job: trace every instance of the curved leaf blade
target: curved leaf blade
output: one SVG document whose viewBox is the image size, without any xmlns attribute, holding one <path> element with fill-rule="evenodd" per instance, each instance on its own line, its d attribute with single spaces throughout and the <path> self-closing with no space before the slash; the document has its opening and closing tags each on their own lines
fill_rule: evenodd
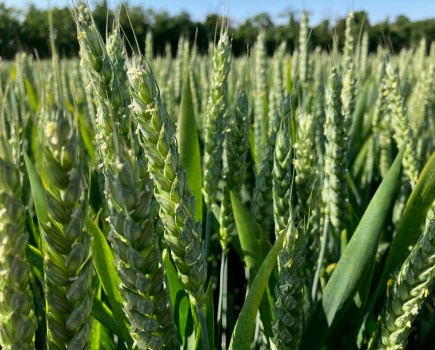
<svg viewBox="0 0 435 350">
<path fill-rule="evenodd" d="M 389 210 L 396 190 L 399 178 L 401 166 L 401 160 L 403 155 L 404 149 L 402 149 L 384 180 L 379 187 L 364 214 L 336 267 L 324 289 L 322 302 L 329 325 L 331 324 L 337 313 L 353 296 L 366 272 L 368 267 L 371 266 L 376 254 L 379 237 L 380 232 Z"/>
<path fill-rule="evenodd" d="M 301 346 L 302 349 L 315 349 L 320 348 L 330 328 L 340 315 L 352 301 L 355 294 L 366 276 L 366 272 L 372 265 L 376 256 L 377 247 L 380 233 L 390 208 L 399 179 L 404 148 L 402 148 L 391 167 L 369 204 L 354 233 L 323 291 L 323 295 L 305 332 Z M 315 338 L 311 334 L 316 334 Z"/>
<path fill-rule="evenodd" d="M 33 245 L 28 244 L 26 247 L 26 255 L 27 259 L 31 266 L 37 268 L 42 274 L 43 270 L 43 255 L 41 251 L 35 247 L 31 246 Z"/>
<path fill-rule="evenodd" d="M 237 229 L 237 232 L 242 250 L 245 265 L 249 272 L 249 277 L 251 283 L 260 266 L 261 262 L 261 248 L 258 241 L 253 220 L 249 212 L 233 192 L 230 193 L 234 217 Z"/>
<path fill-rule="evenodd" d="M 232 207 L 238 235 L 245 265 L 248 270 L 249 280 L 249 286 L 251 286 L 253 281 L 259 270 L 263 261 L 263 257 L 267 255 L 266 248 L 269 248 L 269 243 L 260 229 L 260 239 L 258 239 L 257 231 L 255 229 L 255 224 L 249 212 L 233 192 L 230 192 Z M 272 321 L 272 311 L 270 302 L 265 294 L 260 306 L 260 314 L 264 327 L 265 336 L 271 337 L 273 334 L 271 325 Z"/>
<path fill-rule="evenodd" d="M 168 279 L 171 301 L 174 308 L 174 319 L 178 333 L 178 338 L 183 344 L 185 348 L 193 348 L 194 344 L 193 331 L 191 306 L 189 300 L 189 298 L 180 281 L 175 267 L 169 257 L 169 254 L 164 254 L 164 262 Z"/>
<path fill-rule="evenodd" d="M 112 333 L 122 337 L 118 324 L 115 320 L 112 313 L 108 307 L 100 300 L 98 296 L 93 298 L 92 311 L 92 315 L 99 323 L 105 327 Z"/>
<path fill-rule="evenodd" d="M 23 150 L 25 162 L 26 167 L 29 180 L 36 213 L 39 222 L 45 223 L 48 219 L 48 207 L 46 193 L 42 184 L 41 180 L 38 175 L 35 169 L 33 164 L 27 154 L 25 150 Z"/>
<path fill-rule="evenodd" d="M 271 273 L 276 263 L 278 255 L 282 248 L 284 241 L 286 235 L 282 234 L 277 240 L 264 260 L 253 281 L 237 321 L 232 335 L 229 350 L 249 349 L 255 330 L 255 321 L 258 310 Z"/>
<path fill-rule="evenodd" d="M 391 274 L 398 270 L 409 252 L 408 247 L 416 244 L 423 230 L 418 230 L 424 225 L 428 212 L 433 205 L 435 198 L 435 151 L 425 166 L 407 202 L 400 222 L 390 248 L 379 286 L 379 290 L 377 296 L 386 288 L 386 284 Z"/>
<path fill-rule="evenodd" d="M 213 279 L 210 279 L 207 289 L 206 294 L 205 302 L 203 306 L 203 311 L 205 316 L 207 328 L 208 342 L 210 349 L 215 349 L 215 339 L 214 335 L 215 331 L 215 321 L 213 295 Z M 196 333 L 195 350 L 205 350 L 203 344 L 204 344 L 203 339 L 203 334 L 202 330 Z M 197 319 L 198 327 L 200 327 L 200 323 Z"/>
<path fill-rule="evenodd" d="M 181 100 L 179 119 L 178 142 L 181 163 L 186 172 L 188 183 L 191 191 L 195 199 L 195 219 L 198 221 L 202 221 L 202 175 L 200 151 L 193 104 L 192 95 L 190 84 L 190 77 L 187 71 L 185 75 Z"/>
<path fill-rule="evenodd" d="M 89 333 L 89 350 L 100 350 L 101 330 L 101 323 L 94 317 L 93 316 L 91 323 L 92 323 L 90 335 Z M 96 277 L 93 282 L 94 282 L 95 280 L 97 285 L 93 287 L 95 292 L 94 296 L 94 300 L 96 300 L 100 301 L 101 299 L 101 284 L 100 282 Z"/>
<path fill-rule="evenodd" d="M 93 239 L 92 243 L 93 257 L 93 263 L 102 285 L 104 292 L 107 296 L 116 322 L 118 324 L 119 332 L 125 341 L 128 343 L 129 347 L 132 346 L 132 340 L 127 326 L 129 323 L 123 310 L 123 300 L 119 288 L 121 281 L 115 269 L 114 262 L 114 257 L 105 237 L 96 223 L 88 218 L 87 221 L 87 228 Z"/>
</svg>

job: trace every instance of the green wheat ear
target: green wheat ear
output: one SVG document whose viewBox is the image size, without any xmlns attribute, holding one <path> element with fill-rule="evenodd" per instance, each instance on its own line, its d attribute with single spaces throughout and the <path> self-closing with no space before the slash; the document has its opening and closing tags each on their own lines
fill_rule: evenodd
<svg viewBox="0 0 435 350">
<path fill-rule="evenodd" d="M 410 127 L 408 118 L 405 111 L 399 78 L 399 74 L 397 69 L 391 62 L 386 67 L 387 81 L 388 109 L 391 114 L 391 122 L 394 132 L 393 136 L 399 148 L 405 145 L 405 152 L 402 162 L 405 175 L 409 178 L 412 186 L 414 186 L 418 178 L 419 173 L 416 158 L 415 144 L 413 140 L 413 135 L 412 128 Z"/>
<path fill-rule="evenodd" d="M 30 269 L 26 257 L 26 249 L 28 236 L 24 229 L 24 207 L 20 200 L 21 196 L 21 183 L 19 171 L 13 163 L 3 158 L 2 152 L 0 149 L 0 277 L 0 345 L 4 350 L 25 349 L 34 349 L 34 337 L 36 326 L 32 293 L 29 285 Z"/>
<path fill-rule="evenodd" d="M 274 125 L 277 111 L 280 107 L 283 98 L 284 92 L 284 64 L 286 48 L 286 43 L 282 42 L 273 57 L 272 66 L 272 84 L 271 88 L 269 92 L 268 111 L 268 127 L 269 133 L 274 127 Z"/>
<path fill-rule="evenodd" d="M 240 195 L 246 170 L 246 158 L 249 150 L 248 135 L 249 131 L 247 99 L 243 91 L 239 91 L 237 94 L 233 116 L 228 122 L 224 146 L 224 167 L 223 171 L 225 183 L 223 191 L 223 197 L 221 205 L 220 230 L 220 241 L 223 251 L 228 252 L 229 248 L 229 244 L 235 232 L 235 223 L 231 205 L 230 190 Z"/>
<path fill-rule="evenodd" d="M 295 216 L 298 223 L 301 219 L 307 221 L 310 214 L 310 209 L 312 201 L 313 186 L 316 178 L 315 165 L 316 161 L 315 156 L 312 151 L 314 147 L 313 141 L 314 139 L 314 132 L 313 119 L 312 115 L 305 113 L 301 113 L 297 119 L 298 124 L 297 133 L 297 142 L 293 145 L 295 152 L 295 157 L 294 164 L 296 176 L 295 177 L 295 187 L 298 200 L 295 211 L 297 212 Z"/>
<path fill-rule="evenodd" d="M 125 65 L 125 53 L 118 30 L 111 34 L 106 45 L 110 50 L 106 51 L 94 24 L 78 23 L 83 34 L 79 39 L 82 50 L 82 62 L 92 84 L 94 95 L 98 105 L 97 124 L 100 157 L 103 161 L 103 171 L 106 180 L 105 193 L 109 209 L 109 220 L 111 227 L 109 238 L 115 253 L 117 271 L 122 282 L 120 287 L 122 296 L 125 302 L 124 311 L 131 324 L 131 335 L 138 347 L 146 349 L 169 349 L 177 347 L 178 343 L 166 273 L 159 245 L 159 239 L 154 227 L 151 206 L 153 194 L 152 185 L 147 170 L 147 161 L 135 135 L 131 135 L 131 121 L 129 108 L 130 98 L 126 92 L 121 99 L 110 98 L 113 90 L 119 89 L 128 83 Z M 97 69 L 92 63 L 91 57 L 95 57 L 108 66 L 104 69 Z"/>
<path fill-rule="evenodd" d="M 347 152 L 346 135 L 347 131 L 345 125 L 340 96 L 341 92 L 341 82 L 335 67 L 333 67 L 329 79 L 329 84 L 326 97 L 326 110 L 325 133 L 326 139 L 324 165 L 324 183 L 322 193 L 322 198 L 324 205 L 324 213 L 327 219 L 332 225 L 334 233 L 339 236 L 345 227 L 347 208 L 347 183 L 346 179 L 347 169 Z"/>
<path fill-rule="evenodd" d="M 151 30 L 148 30 L 146 34 L 145 43 L 145 57 L 147 61 L 147 62 L 151 62 L 153 58 L 154 54 L 153 43 L 153 35 Z"/>
<path fill-rule="evenodd" d="M 273 225 L 274 210 L 273 195 L 273 177 L 274 155 L 274 148 L 276 137 L 276 132 L 274 131 L 270 136 L 268 142 L 263 150 L 259 173 L 256 175 L 254 191 L 253 192 L 253 198 L 252 213 L 257 223 L 268 236 Z"/>
<path fill-rule="evenodd" d="M 378 94 L 375 105 L 375 109 L 372 121 L 372 126 L 375 142 L 377 142 L 379 146 L 379 169 L 383 179 L 386 175 L 392 162 L 392 144 L 391 117 L 388 111 L 388 93 L 385 67 L 386 69 L 385 59 L 382 59 L 378 73 Z"/>
<path fill-rule="evenodd" d="M 355 64 L 354 59 L 355 55 L 354 51 L 355 47 L 355 30 L 354 15 L 352 11 L 348 16 L 346 20 L 345 42 L 344 51 L 344 56 L 343 60 L 344 66 L 343 78 L 341 96 L 344 121 L 346 130 L 350 130 L 350 128 L 355 107 L 355 93 L 356 81 Z"/>
<path fill-rule="evenodd" d="M 304 276 L 303 272 L 304 262 L 304 236 L 303 231 L 296 229 L 291 222 L 286 234 L 282 231 L 279 233 L 286 235 L 286 240 L 282 250 L 278 258 L 279 278 L 275 290 L 275 301 L 274 308 L 275 318 L 273 326 L 274 337 L 271 341 L 277 349 L 298 349 L 302 336 L 304 312 Z"/>
<path fill-rule="evenodd" d="M 134 61 L 128 73 L 132 92 L 132 113 L 137 123 L 141 137 L 141 141 L 148 163 L 148 169 L 154 182 L 155 196 L 160 205 L 159 215 L 164 227 L 164 239 L 170 250 L 181 281 L 185 289 L 189 291 L 194 301 L 201 307 L 205 299 L 204 284 L 207 274 L 207 267 L 203 241 L 201 237 L 201 224 L 194 219 L 195 207 L 195 200 L 189 189 L 185 172 L 181 165 L 174 133 L 174 127 L 170 120 L 162 103 L 157 85 L 150 67 L 143 61 Z"/>
<path fill-rule="evenodd" d="M 307 88 L 308 80 L 309 67 L 308 54 L 309 35 L 308 30 L 309 32 L 308 24 L 309 20 L 307 12 L 304 11 L 301 16 L 301 20 L 299 38 L 299 72 L 298 70 L 299 76 L 299 81 L 303 87 Z"/>
<path fill-rule="evenodd" d="M 318 155 L 317 160 L 318 160 L 318 164 L 321 168 L 323 165 L 325 149 L 325 144 L 326 140 L 324 132 L 325 116 L 325 103 L 324 70 L 322 64 L 320 62 L 316 64 L 314 71 L 314 75 L 316 76 L 314 87 L 314 95 L 313 112 L 312 110 L 313 117 L 313 121 L 315 130 L 314 143 L 315 143 Z"/>
<path fill-rule="evenodd" d="M 88 213 L 88 181 L 83 152 L 78 133 L 67 112 L 52 106 L 50 111 L 43 111 L 41 122 L 45 122 L 44 131 L 43 181 L 47 194 L 49 215 L 47 222 L 41 222 L 43 243 L 44 263 L 44 287 L 47 311 L 47 326 L 48 330 L 47 341 L 49 349 L 61 349 L 67 346 L 73 348 L 81 349 L 86 347 L 91 326 L 91 320 L 90 315 L 93 297 L 91 282 L 93 271 L 91 252 L 91 238 L 85 230 L 85 224 Z"/>
<path fill-rule="evenodd" d="M 267 121 L 268 115 L 268 104 L 267 81 L 267 56 L 265 40 L 266 40 L 266 34 L 264 30 L 260 31 L 255 44 L 255 82 L 254 115 L 254 129 L 255 151 L 255 160 L 256 170 L 260 171 L 263 155 L 267 146 L 267 131 L 268 125 Z"/>
<path fill-rule="evenodd" d="M 204 200 L 209 207 L 216 202 L 217 185 L 222 173 L 222 161 L 223 145 L 225 138 L 226 115 L 228 107 L 228 82 L 227 82 L 229 71 L 231 66 L 230 45 L 228 33 L 224 31 L 213 54 L 213 69 L 208 103 L 205 115 L 205 140 L 204 165 L 204 177 L 203 184 Z"/>
<path fill-rule="evenodd" d="M 428 226 L 426 231 L 415 246 L 403 264 L 398 274 L 386 303 L 384 310 L 378 321 L 378 325 L 377 330 L 370 343 L 369 348 L 374 349 L 405 349 L 412 325 L 413 320 L 417 317 L 422 304 L 427 297 L 435 276 L 435 222 L 431 222 Z"/>
<path fill-rule="evenodd" d="M 276 237 L 288 224 L 291 214 L 291 200 L 292 174 L 293 168 L 292 163 L 293 159 L 291 129 L 290 123 L 291 121 L 291 102 L 289 96 L 283 100 L 279 110 L 279 115 L 280 123 L 275 144 L 273 169 L 272 173 L 273 177 L 273 209 Z"/>
</svg>

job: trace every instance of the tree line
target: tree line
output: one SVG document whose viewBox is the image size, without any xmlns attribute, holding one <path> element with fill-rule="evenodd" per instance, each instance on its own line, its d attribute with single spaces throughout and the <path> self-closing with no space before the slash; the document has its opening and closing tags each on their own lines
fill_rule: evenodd
<svg viewBox="0 0 435 350">
<path fill-rule="evenodd" d="M 217 14 L 210 14 L 201 22 L 193 20 L 186 11 L 172 17 L 166 12 L 158 12 L 138 6 L 125 5 L 120 10 L 120 21 L 130 50 L 144 49 L 146 33 L 151 30 L 153 37 L 153 49 L 155 55 L 165 55 L 165 46 L 170 45 L 172 55 L 176 54 L 178 41 L 181 35 L 189 39 L 191 43 L 195 42 L 199 53 L 203 54 L 207 52 L 210 43 L 216 40 L 219 35 L 219 29 L 224 19 L 229 25 L 233 53 L 237 56 L 247 53 L 253 45 L 260 30 L 266 30 L 266 42 L 268 51 L 271 55 L 281 42 L 286 41 L 290 52 L 297 46 L 299 32 L 300 16 L 290 11 L 285 14 L 285 21 L 277 25 L 267 13 L 261 13 L 236 25 L 232 21 Z M 49 10 L 42 10 L 31 4 L 25 11 L 12 8 L 0 2 L 0 57 L 12 60 L 17 52 L 24 51 L 31 53 L 40 58 L 50 57 L 50 42 Z M 386 20 L 375 24 L 370 24 L 366 11 L 355 12 L 356 23 L 361 33 L 367 32 L 369 40 L 369 51 L 373 52 L 380 45 L 397 52 L 404 48 L 416 47 L 421 39 L 425 38 L 430 42 L 435 41 L 435 19 L 412 21 L 405 16 L 399 16 L 393 21 Z M 71 8 L 67 7 L 52 7 L 53 32 L 58 52 L 62 57 L 73 57 L 78 55 L 79 48 L 75 23 Z M 345 17 L 333 23 L 327 19 L 314 26 L 310 26 L 310 46 L 332 51 L 335 39 L 341 45 L 344 38 Z M 111 26 L 115 13 L 107 7 L 107 1 L 103 0 L 92 7 L 92 14 L 98 27 L 104 37 L 107 26 Z"/>
</svg>

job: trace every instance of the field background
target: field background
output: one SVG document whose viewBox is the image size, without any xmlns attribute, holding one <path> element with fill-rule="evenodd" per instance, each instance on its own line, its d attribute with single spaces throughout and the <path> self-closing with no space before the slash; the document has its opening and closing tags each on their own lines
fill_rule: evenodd
<svg viewBox="0 0 435 350">
<path fill-rule="evenodd" d="M 327 20 L 311 27 L 308 14 L 288 13 L 288 23 L 276 24 L 264 13 L 237 25 L 214 13 L 200 24 L 185 14 L 173 16 L 132 7 L 108 12 L 105 2 L 89 8 L 81 2 L 76 8 L 41 10 L 31 6 L 23 14 L 0 4 L 0 246 L 0 346 L 4 349 L 177 349 L 405 349 L 428 349 L 434 347 L 435 207 L 435 20 L 410 21 L 405 17 L 370 25 L 366 12 L 352 12 L 332 26 Z"/>
</svg>

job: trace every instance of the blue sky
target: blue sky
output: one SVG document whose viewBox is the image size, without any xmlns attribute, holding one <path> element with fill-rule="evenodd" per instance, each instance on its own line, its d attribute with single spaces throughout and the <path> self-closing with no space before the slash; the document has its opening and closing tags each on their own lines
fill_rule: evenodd
<svg viewBox="0 0 435 350">
<path fill-rule="evenodd" d="M 366 10 L 369 14 L 370 23 L 376 23 L 388 17 L 393 20 L 398 14 L 403 14 L 413 20 L 429 18 L 435 18 L 435 0 L 310 0 L 217 0 L 150 0 L 146 1 L 130 0 L 128 4 L 150 7 L 156 10 L 165 10 L 172 14 L 176 14 L 183 10 L 189 12 L 195 20 L 201 20 L 209 13 L 213 12 L 229 16 L 238 22 L 261 12 L 268 12 L 275 22 L 279 22 L 280 15 L 287 10 L 292 10 L 298 13 L 303 10 L 307 10 L 311 13 L 310 20 L 314 25 L 326 17 L 333 20 L 339 17 L 343 17 L 351 10 Z M 68 0 L 44 0 L 40 1 L 24 0 L 2 0 L 9 6 L 25 8 L 30 2 L 40 7 L 45 8 L 49 6 L 62 6 L 68 4 Z M 114 4 L 115 0 L 109 0 L 109 4 Z M 115 1 L 120 4 L 120 0 Z"/>
</svg>

